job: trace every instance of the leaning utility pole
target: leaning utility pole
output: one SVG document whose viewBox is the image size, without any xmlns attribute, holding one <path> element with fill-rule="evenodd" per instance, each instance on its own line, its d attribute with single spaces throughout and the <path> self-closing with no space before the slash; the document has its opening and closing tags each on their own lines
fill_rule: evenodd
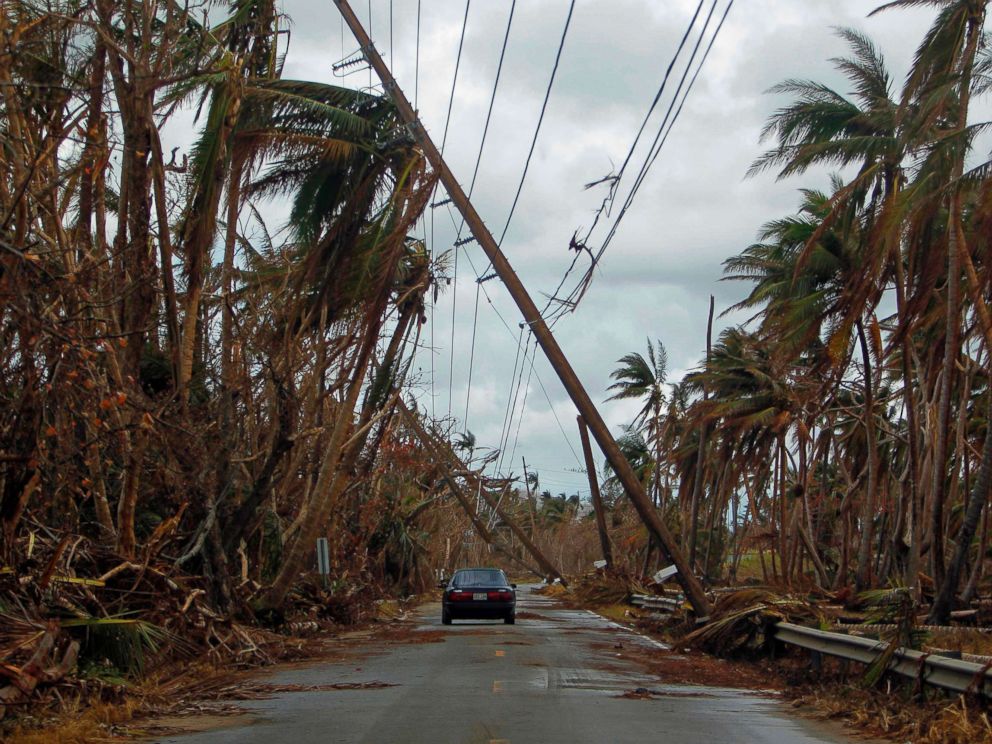
<svg viewBox="0 0 992 744">
<path fill-rule="evenodd" d="M 569 363 L 533 301 L 419 120 L 415 111 L 378 53 L 347 0 L 334 0 L 345 21 L 353 33 L 367 61 L 376 72 L 413 137 L 417 140 L 452 200 L 492 264 L 494 270 L 506 287 L 576 407 L 583 418 L 620 481 L 642 521 L 678 570 L 677 577 L 699 620 L 707 618 L 712 608 L 701 584 L 692 572 L 673 536 L 654 508 L 630 465 L 624 457 L 601 416 Z"/>
<path fill-rule="evenodd" d="M 400 399 L 398 406 L 406 420 L 409 427 L 432 456 L 449 488 L 466 512 L 478 532 L 488 544 L 492 545 L 508 556 L 510 552 L 501 546 L 484 523 L 462 491 L 448 464 L 458 460 L 446 442 L 440 441 L 427 432 L 415 414 Z M 494 501 L 485 489 L 481 477 L 478 477 L 478 493 L 481 498 L 512 531 L 535 560 L 540 568 L 539 576 L 557 578 L 565 585 L 565 580 L 561 573 L 527 536 L 525 532 L 502 509 L 498 502 Z"/>
<path fill-rule="evenodd" d="M 507 525 L 525 548 L 534 558 L 544 572 L 546 579 L 556 578 L 566 587 L 567 582 L 561 573 L 547 557 L 537 547 L 522 528 L 502 509 L 498 500 L 494 500 L 482 485 L 482 480 L 480 476 L 480 493 L 487 504 L 495 513 L 503 523 Z M 504 494 L 509 487 L 509 483 L 504 490 Z"/>
</svg>

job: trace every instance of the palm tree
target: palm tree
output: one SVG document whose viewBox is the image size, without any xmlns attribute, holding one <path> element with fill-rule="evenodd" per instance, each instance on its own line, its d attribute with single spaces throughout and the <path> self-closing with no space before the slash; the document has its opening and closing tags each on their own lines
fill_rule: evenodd
<svg viewBox="0 0 992 744">
<path fill-rule="evenodd" d="M 946 302 L 943 363 L 941 369 L 936 431 L 934 438 L 930 518 L 931 559 L 935 581 L 941 589 L 930 614 L 931 622 L 946 620 L 962 566 L 957 564 L 945 579 L 943 525 L 949 466 L 953 456 L 950 445 L 951 392 L 960 353 L 962 267 L 969 278 L 967 285 L 987 340 L 992 342 L 992 325 L 981 288 L 976 281 L 964 229 L 964 167 L 977 128 L 967 124 L 976 71 L 985 42 L 984 31 L 988 0 L 929 0 L 925 4 L 938 8 L 938 15 L 918 48 L 903 93 L 904 102 L 926 102 L 927 122 L 939 132 L 927 154 L 927 162 L 942 185 L 940 197 L 946 209 Z M 920 5 L 921 0 L 896 0 L 880 6 L 875 12 Z"/>
<path fill-rule="evenodd" d="M 619 365 L 609 376 L 616 381 L 606 389 L 617 391 L 607 400 L 641 399 L 643 403 L 632 424 L 634 428 L 641 430 L 647 443 L 653 450 L 653 457 L 656 464 L 653 490 L 655 506 L 660 503 L 660 471 L 663 416 L 666 401 L 665 388 L 667 373 L 667 353 L 663 344 L 659 339 L 655 345 L 647 338 L 647 357 L 633 351 L 617 360 Z"/>
</svg>

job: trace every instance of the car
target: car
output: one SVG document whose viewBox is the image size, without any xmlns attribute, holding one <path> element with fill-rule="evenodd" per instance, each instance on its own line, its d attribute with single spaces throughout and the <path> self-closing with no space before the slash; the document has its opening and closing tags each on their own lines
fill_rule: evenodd
<svg viewBox="0 0 992 744">
<path fill-rule="evenodd" d="M 449 626 L 454 619 L 503 619 L 505 624 L 515 624 L 516 584 L 510 583 L 506 575 L 502 570 L 494 568 L 468 568 L 456 570 L 448 582 L 442 582 L 439 586 L 444 589 L 442 597 L 442 623 Z"/>
</svg>

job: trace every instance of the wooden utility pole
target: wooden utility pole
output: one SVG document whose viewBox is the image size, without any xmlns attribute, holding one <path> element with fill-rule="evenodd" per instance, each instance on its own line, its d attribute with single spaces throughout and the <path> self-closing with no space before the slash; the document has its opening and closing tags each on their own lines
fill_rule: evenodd
<svg viewBox="0 0 992 744">
<path fill-rule="evenodd" d="M 711 605 L 700 582 L 695 576 L 672 535 L 651 503 L 643 487 L 613 438 L 606 424 L 572 368 L 529 294 L 516 274 L 418 118 L 417 114 L 380 56 L 347 0 L 334 0 L 344 20 L 352 31 L 367 61 L 376 72 L 412 135 L 416 139 L 472 233 L 490 260 L 494 270 L 504 284 L 579 412 L 583 417 L 643 522 L 678 569 L 678 579 L 699 620 L 709 617 Z"/>
<path fill-rule="evenodd" d="M 531 532 L 534 533 L 536 526 L 536 492 L 533 498 L 533 503 L 530 502 L 532 496 L 529 485 L 529 475 L 526 463 L 525 457 L 522 456 L 522 460 L 524 476 L 524 481 L 528 499 L 528 507 L 531 525 Z"/>
<path fill-rule="evenodd" d="M 604 509 L 595 468 L 595 464 L 586 425 L 581 415 L 578 415 L 577 420 L 590 488 L 591 498 L 593 504 L 599 537 L 602 549 L 602 553 L 608 569 L 613 567 L 613 560 L 612 549 L 607 528 Z"/>
<path fill-rule="evenodd" d="M 558 578 L 562 585 L 568 585 L 561 573 L 537 547 L 525 532 L 501 507 L 498 501 L 493 498 L 482 485 L 482 479 L 480 478 L 480 488 L 479 492 L 488 505 L 492 508 L 502 522 L 506 524 L 538 563 L 546 577 Z M 505 488 L 509 488 L 509 484 Z"/>
<path fill-rule="evenodd" d="M 397 404 L 414 433 L 429 452 L 440 470 L 443 478 L 470 519 L 479 534 L 486 542 L 510 557 L 515 558 L 497 541 L 458 484 L 448 464 L 455 459 L 454 455 L 443 443 L 439 442 L 426 431 L 416 415 L 400 400 Z M 550 575 L 566 583 L 559 570 L 553 565 L 527 536 L 525 532 L 510 518 L 485 490 L 480 477 L 478 483 L 478 492 L 481 497 L 518 538 L 538 564 L 540 571 L 534 573 L 545 578 Z"/>
</svg>

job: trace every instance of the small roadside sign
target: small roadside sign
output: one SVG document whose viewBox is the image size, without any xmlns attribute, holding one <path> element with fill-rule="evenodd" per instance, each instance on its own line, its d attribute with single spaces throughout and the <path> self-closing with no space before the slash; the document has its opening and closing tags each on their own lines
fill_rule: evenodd
<svg viewBox="0 0 992 744">
<path fill-rule="evenodd" d="M 660 584 L 678 573 L 678 571 L 675 565 L 671 565 L 660 570 L 653 575 L 653 579 L 654 583 Z"/>
<path fill-rule="evenodd" d="M 318 573 L 325 577 L 329 575 L 330 571 L 329 550 L 329 544 L 327 538 L 318 538 L 316 545 L 317 563 Z"/>
</svg>

